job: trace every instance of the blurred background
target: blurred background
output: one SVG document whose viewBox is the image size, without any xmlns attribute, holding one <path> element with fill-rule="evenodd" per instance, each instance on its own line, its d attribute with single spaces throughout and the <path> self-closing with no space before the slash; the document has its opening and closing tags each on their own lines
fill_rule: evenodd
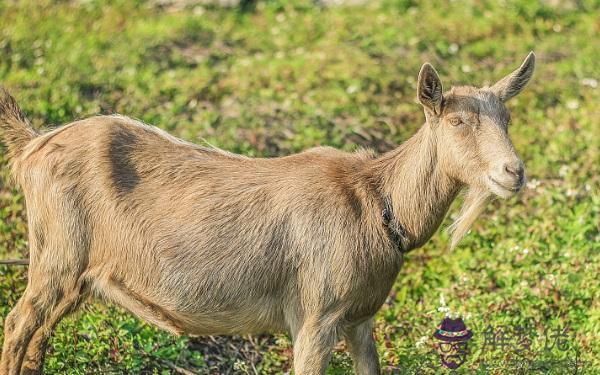
<svg viewBox="0 0 600 375">
<path fill-rule="evenodd" d="M 0 82 L 14 95 L 35 126 L 48 128 L 95 114 L 121 113 L 153 124 L 196 144 L 207 141 L 221 148 L 251 156 L 280 156 L 323 144 L 351 151 L 363 146 L 383 153 L 405 140 L 425 121 L 416 99 L 416 78 L 422 62 L 429 61 L 437 68 L 446 89 L 456 84 L 489 85 L 518 67 L 531 49 L 537 54 L 537 69 L 527 90 L 507 104 L 512 113 L 511 137 L 526 166 L 529 183 L 524 193 L 508 201 L 493 201 L 463 242 L 450 253 L 446 224 L 425 247 L 409 254 L 390 297 L 376 318 L 376 334 L 383 370 L 387 373 L 435 373 L 440 361 L 432 353 L 432 333 L 446 313 L 462 316 L 475 335 L 468 360 L 457 373 L 565 373 L 579 358 L 580 371 L 600 372 L 600 209 L 600 86 L 600 0 L 413 1 L 409 0 L 247 1 L 4 1 L 0 0 Z M 176 338 L 138 321 L 117 307 L 89 301 L 82 311 L 60 323 L 50 344 L 45 371 L 53 374 L 124 373 L 275 374 L 291 372 L 291 344 L 286 335 L 239 337 Z M 5 159 L 0 165 L 0 258 L 27 258 L 27 229 L 22 194 L 11 183 Z M 0 266 L 0 313 L 4 318 L 26 286 L 27 268 Z M 524 327 L 531 347 L 519 351 L 514 334 L 509 345 L 489 347 L 487 328 Z M 330 374 L 351 374 L 351 361 L 341 342 L 336 348 L 329 370 Z M 557 346 L 552 332 L 565 331 L 567 348 Z"/>
</svg>

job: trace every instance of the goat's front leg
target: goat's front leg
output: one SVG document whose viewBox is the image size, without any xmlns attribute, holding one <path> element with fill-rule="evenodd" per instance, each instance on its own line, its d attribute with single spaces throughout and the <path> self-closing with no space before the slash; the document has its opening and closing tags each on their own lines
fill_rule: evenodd
<svg viewBox="0 0 600 375">
<path fill-rule="evenodd" d="M 294 347 L 294 371 L 296 375 L 319 375 L 324 374 L 331 355 L 331 351 L 336 339 L 336 324 L 330 322 L 323 318 L 316 318 L 312 319 L 307 319 L 295 336 Z"/>
<path fill-rule="evenodd" d="M 380 374 L 380 369 L 376 344 L 373 335 L 373 320 L 371 319 L 356 326 L 347 327 L 344 331 L 349 352 L 354 363 L 354 367 L 356 375 L 371 375 Z"/>
</svg>

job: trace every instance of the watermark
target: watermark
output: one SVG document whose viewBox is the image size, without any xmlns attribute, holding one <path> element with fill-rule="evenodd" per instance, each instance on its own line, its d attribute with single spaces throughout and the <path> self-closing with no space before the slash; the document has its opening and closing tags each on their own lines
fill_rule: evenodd
<svg viewBox="0 0 600 375">
<path fill-rule="evenodd" d="M 521 353 L 531 351 L 531 347 L 534 339 L 538 338 L 531 328 L 519 325 L 500 325 L 498 326 L 488 325 L 482 333 L 484 339 L 483 348 L 484 351 L 504 351 L 509 350 L 516 353 Z M 544 343 L 543 347 L 545 352 L 551 351 L 555 349 L 562 352 L 570 350 L 570 343 L 573 339 L 569 327 L 559 325 L 551 328 L 544 327 L 543 339 Z"/>
<path fill-rule="evenodd" d="M 495 325 L 491 323 L 468 326 L 462 318 L 447 316 L 437 325 L 432 324 L 432 333 L 418 340 L 416 346 L 421 349 L 419 354 L 412 357 L 413 363 L 387 369 L 392 373 L 408 374 L 469 373 L 473 370 L 484 373 L 547 374 L 588 374 L 590 370 L 581 359 L 581 352 L 576 342 L 575 333 L 568 324 L 557 324 L 534 328 L 527 325 L 516 324 L 510 325 Z M 406 335 L 410 334 L 410 327 L 402 327 Z M 476 358 L 472 358 L 473 352 L 477 354 Z M 430 348 L 425 353 L 422 348 Z"/>
<path fill-rule="evenodd" d="M 575 346 L 575 336 L 568 324 L 543 327 L 543 332 L 540 336 L 532 327 L 524 325 L 493 325 L 489 324 L 482 332 L 483 343 L 481 352 L 488 353 L 512 353 L 516 355 L 512 360 L 515 369 L 527 372 L 536 372 L 543 373 L 551 369 L 560 369 L 560 373 L 567 374 L 578 374 L 585 370 L 581 357 L 580 349 Z M 483 363 L 483 369 L 487 365 Z"/>
<path fill-rule="evenodd" d="M 453 319 L 446 317 L 434 332 L 433 336 L 437 342 L 435 346 L 440 357 L 442 365 L 450 369 L 456 369 L 462 365 L 466 360 L 469 353 L 468 342 L 471 338 L 473 334 L 466 326 L 461 318 Z"/>
</svg>

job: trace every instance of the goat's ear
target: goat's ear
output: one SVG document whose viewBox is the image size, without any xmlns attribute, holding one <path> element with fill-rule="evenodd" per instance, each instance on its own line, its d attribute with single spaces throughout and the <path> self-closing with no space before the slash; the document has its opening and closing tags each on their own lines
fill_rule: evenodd
<svg viewBox="0 0 600 375">
<path fill-rule="evenodd" d="M 428 109 L 438 116 L 441 114 L 443 98 L 443 88 L 439 77 L 435 69 L 429 63 L 425 63 L 421 69 L 418 77 L 417 94 L 419 102 L 427 109 Z"/>
<path fill-rule="evenodd" d="M 535 66 L 535 55 L 531 51 L 527 57 L 519 68 L 496 83 L 491 87 L 491 91 L 502 101 L 504 102 L 520 93 L 525 87 L 531 78 L 533 74 Z"/>
</svg>

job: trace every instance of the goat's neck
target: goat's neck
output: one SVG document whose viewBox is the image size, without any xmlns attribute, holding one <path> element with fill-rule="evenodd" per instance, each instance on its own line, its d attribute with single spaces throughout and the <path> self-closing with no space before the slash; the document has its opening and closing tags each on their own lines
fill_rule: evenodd
<svg viewBox="0 0 600 375">
<path fill-rule="evenodd" d="M 437 141 L 435 131 L 429 124 L 425 124 L 417 133 L 402 145 L 374 160 L 373 177 L 380 182 L 379 189 L 381 194 L 391 200 L 394 219 L 403 226 L 406 232 L 406 241 L 403 246 L 408 250 L 422 246 L 434 233 L 440 225 L 452 202 L 461 188 L 461 184 L 445 174 L 437 156 Z"/>
</svg>

